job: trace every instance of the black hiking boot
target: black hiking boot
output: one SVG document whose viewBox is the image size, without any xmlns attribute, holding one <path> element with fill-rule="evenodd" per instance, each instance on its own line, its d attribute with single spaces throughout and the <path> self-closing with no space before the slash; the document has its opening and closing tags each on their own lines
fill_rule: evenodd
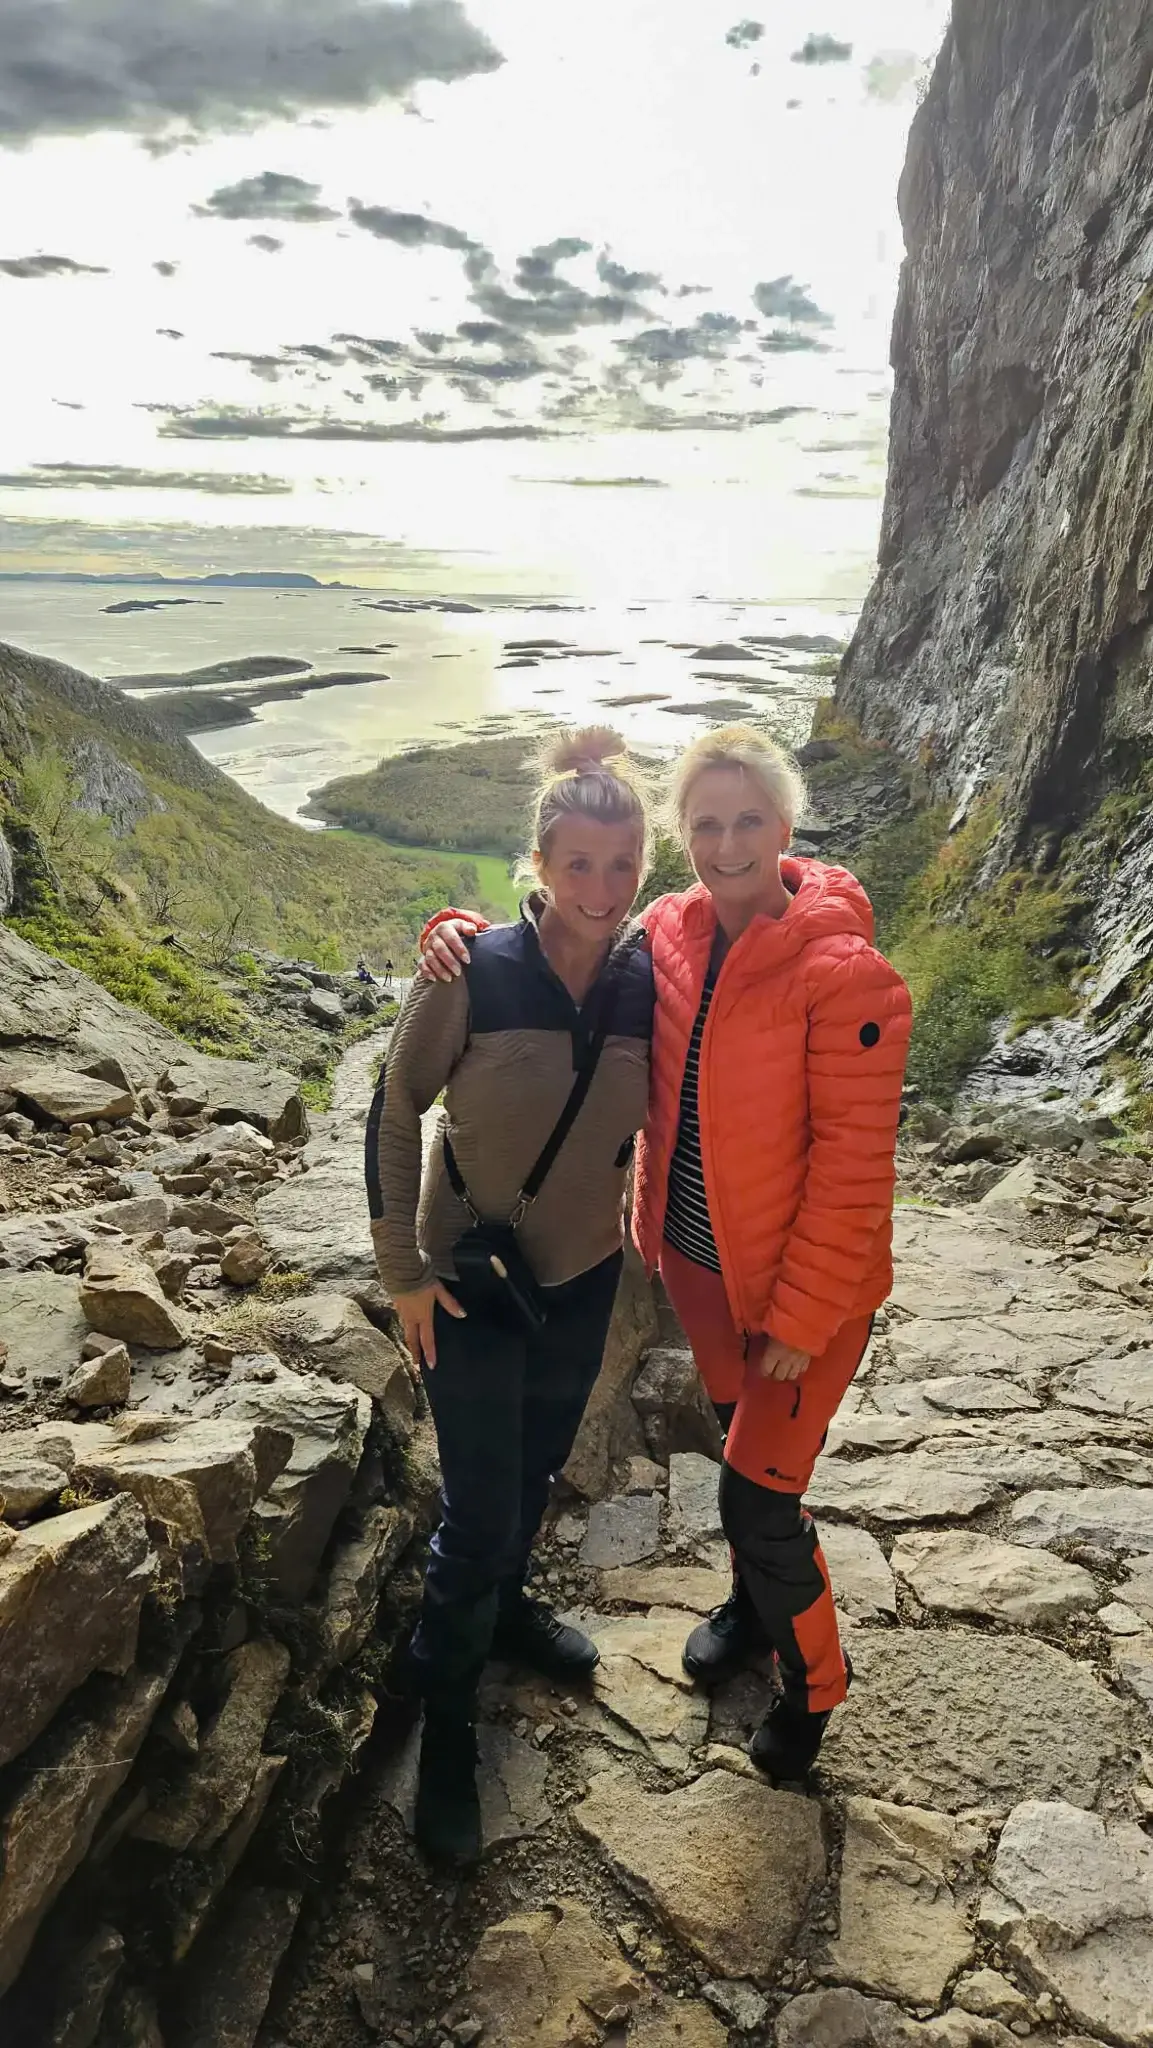
<svg viewBox="0 0 1153 2048">
<path fill-rule="evenodd" d="M 775 1784 L 794 1783 L 805 1784 L 816 1761 L 834 1708 L 813 1713 L 781 1691 L 777 1696 L 749 1745 L 750 1758 Z M 846 1684 L 852 1685 L 853 1671 L 850 1660 L 846 1656 Z"/>
<path fill-rule="evenodd" d="M 545 1603 L 523 1597 L 499 1616 L 492 1641 L 492 1653 L 495 1657 L 524 1665 L 551 1679 L 570 1682 L 586 1679 L 600 1662 L 600 1653 L 590 1638 L 577 1628 L 562 1622 Z"/>
<path fill-rule="evenodd" d="M 429 1861 L 461 1870 L 478 1864 L 482 1851 L 481 1817 L 475 1776 L 478 1759 L 475 1725 L 468 1719 L 426 1708 L 421 1744 L 414 1824 L 416 1844 Z"/>
<path fill-rule="evenodd" d="M 744 1667 L 754 1655 L 769 1650 L 768 1639 L 750 1600 L 738 1578 L 729 1598 L 689 1634 L 682 1655 L 683 1668 L 689 1676 L 708 1685 L 717 1685 Z"/>
</svg>

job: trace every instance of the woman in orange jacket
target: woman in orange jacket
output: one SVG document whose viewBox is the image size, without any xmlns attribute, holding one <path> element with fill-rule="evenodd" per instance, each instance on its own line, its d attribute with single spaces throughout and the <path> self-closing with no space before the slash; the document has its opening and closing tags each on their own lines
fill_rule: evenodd
<svg viewBox="0 0 1153 2048">
<path fill-rule="evenodd" d="M 871 908 L 862 887 L 844 870 L 786 854 L 805 795 L 800 777 L 771 741 L 735 726 L 697 740 L 676 765 L 675 818 L 698 879 L 696 888 L 660 899 L 641 914 L 652 948 L 656 998 L 649 1119 L 638 1152 L 633 1231 L 649 1271 L 659 1270 L 726 1434 L 719 1509 L 733 1557 L 733 1594 L 687 1640 L 683 1662 L 692 1676 L 715 1684 L 759 1652 L 775 1651 L 782 1688 L 751 1746 L 752 1759 L 777 1782 L 804 1780 L 848 1682 L 825 1561 L 803 1498 L 827 1428 L 865 1353 L 873 1314 L 889 1293 L 896 1133 L 911 1019 L 909 992 L 874 946 Z M 462 951 L 451 926 L 432 945 L 443 968 Z"/>
</svg>

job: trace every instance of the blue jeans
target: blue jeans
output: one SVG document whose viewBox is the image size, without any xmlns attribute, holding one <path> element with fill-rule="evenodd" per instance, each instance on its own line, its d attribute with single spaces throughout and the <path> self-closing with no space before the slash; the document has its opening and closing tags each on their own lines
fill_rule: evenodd
<svg viewBox="0 0 1153 2048">
<path fill-rule="evenodd" d="M 442 1479 L 441 1520 L 432 1543 L 412 1657 L 424 1695 L 448 1708 L 470 1711 L 499 1614 L 520 1600 L 532 1545 L 548 1502 L 551 1479 L 566 1463 L 601 1365 L 622 1264 L 619 1252 L 584 1274 L 547 1291 L 548 1317 L 540 1332 L 499 1327 L 474 1314 L 457 1321 L 438 1306 L 435 1312 L 436 1368 L 423 1374 L 437 1433 Z"/>
</svg>

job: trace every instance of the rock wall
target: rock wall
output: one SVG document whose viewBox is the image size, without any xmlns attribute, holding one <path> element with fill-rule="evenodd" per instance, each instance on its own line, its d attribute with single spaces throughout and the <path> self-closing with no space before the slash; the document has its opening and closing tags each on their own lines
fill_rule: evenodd
<svg viewBox="0 0 1153 2048">
<path fill-rule="evenodd" d="M 899 198 L 907 249 L 893 331 L 894 391 L 890 464 L 878 569 L 837 693 L 868 732 L 922 763 L 938 793 L 964 799 L 995 782 L 1003 784 L 1008 843 L 1017 847 L 1033 825 L 1066 827 L 1148 753 L 1153 722 L 1153 212 L 1149 197 L 1153 175 L 1153 7 L 1148 0 L 1048 0 L 1048 5 L 1007 7 L 1002 0 L 957 0 L 928 93 L 914 120 Z"/>
</svg>

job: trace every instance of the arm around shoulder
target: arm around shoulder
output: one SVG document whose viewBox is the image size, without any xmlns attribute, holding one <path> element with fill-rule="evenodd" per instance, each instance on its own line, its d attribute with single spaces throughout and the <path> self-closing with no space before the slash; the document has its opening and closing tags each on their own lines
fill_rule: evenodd
<svg viewBox="0 0 1153 2048">
<path fill-rule="evenodd" d="M 416 1235 L 423 1158 L 420 1121 L 444 1088 L 468 1041 L 469 996 L 466 976 L 446 983 L 414 981 L 404 1001 L 375 1090 L 366 1131 L 366 1172 L 372 1240 L 382 1280 L 392 1294 L 411 1292 L 428 1283 L 432 1275 Z"/>
</svg>

